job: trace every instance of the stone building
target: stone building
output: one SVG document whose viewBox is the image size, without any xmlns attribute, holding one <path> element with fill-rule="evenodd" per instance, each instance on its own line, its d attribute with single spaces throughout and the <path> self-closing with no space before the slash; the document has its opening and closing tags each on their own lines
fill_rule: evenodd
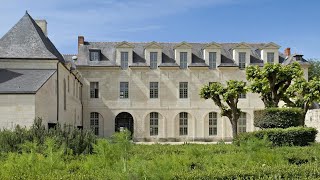
<svg viewBox="0 0 320 180">
<path fill-rule="evenodd" d="M 27 13 L 0 41 L 0 127 L 6 127 L 10 128 L 17 124 L 29 126 L 35 117 L 42 117 L 48 126 L 59 122 L 93 129 L 96 134 L 102 137 L 109 137 L 115 132 L 128 128 L 133 134 L 133 138 L 138 141 L 207 141 L 230 140 L 232 136 L 230 123 L 228 119 L 220 116 L 218 107 L 210 100 L 200 99 L 199 92 L 202 86 L 211 82 L 219 82 L 224 83 L 230 79 L 246 81 L 244 67 L 251 65 L 263 66 L 266 62 L 287 64 L 296 61 L 300 62 L 307 75 L 308 63 L 299 54 L 291 54 L 288 48 L 284 54 L 279 52 L 280 46 L 274 43 L 193 43 L 189 42 L 171 43 L 147 42 L 143 43 L 131 42 L 86 42 L 83 36 L 78 36 L 78 54 L 62 56 L 47 37 L 47 27 L 45 21 L 34 21 Z M 243 112 L 239 121 L 239 131 L 254 131 L 253 120 L 253 111 L 265 107 L 257 94 L 240 94 L 239 107 Z"/>
<path fill-rule="evenodd" d="M 17 124 L 28 127 L 32 125 L 35 117 L 42 117 L 44 124 L 48 127 L 52 127 L 58 122 L 61 124 L 70 124 L 76 126 L 82 126 L 82 113 L 81 92 L 82 84 L 80 80 L 81 76 L 75 68 L 71 61 L 66 61 L 64 57 L 58 51 L 47 36 L 47 23 L 43 20 L 35 21 L 27 12 L 0 40 L 0 128 L 14 128 Z"/>
</svg>

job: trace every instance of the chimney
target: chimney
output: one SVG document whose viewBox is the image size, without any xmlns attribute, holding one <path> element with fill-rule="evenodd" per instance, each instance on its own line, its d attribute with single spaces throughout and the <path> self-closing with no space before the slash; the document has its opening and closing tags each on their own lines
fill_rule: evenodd
<svg viewBox="0 0 320 180">
<path fill-rule="evenodd" d="M 291 54 L 291 49 L 289 47 L 285 49 L 284 53 L 286 57 L 286 58 L 290 56 Z"/>
<path fill-rule="evenodd" d="M 46 37 L 48 35 L 47 30 L 47 21 L 45 20 L 35 20 L 35 21 L 37 24 L 41 29 L 45 35 Z"/>
<path fill-rule="evenodd" d="M 80 45 L 84 45 L 84 36 L 78 36 L 78 47 L 79 49 Z"/>
</svg>

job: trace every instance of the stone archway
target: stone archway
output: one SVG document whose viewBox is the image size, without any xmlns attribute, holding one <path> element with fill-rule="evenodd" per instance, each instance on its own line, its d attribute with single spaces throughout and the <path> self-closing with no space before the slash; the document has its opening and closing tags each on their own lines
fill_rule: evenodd
<svg viewBox="0 0 320 180">
<path fill-rule="evenodd" d="M 115 132 L 119 132 L 124 130 L 126 129 L 130 131 L 132 135 L 134 132 L 134 123 L 133 118 L 131 114 L 126 112 L 122 112 L 118 114 L 115 119 Z"/>
</svg>

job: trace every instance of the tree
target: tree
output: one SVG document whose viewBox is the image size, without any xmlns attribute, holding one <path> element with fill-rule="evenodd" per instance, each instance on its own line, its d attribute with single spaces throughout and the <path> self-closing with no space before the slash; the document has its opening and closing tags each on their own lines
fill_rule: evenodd
<svg viewBox="0 0 320 180">
<path fill-rule="evenodd" d="M 286 102 L 286 106 L 293 107 L 298 107 L 303 109 L 304 113 L 303 123 L 304 125 L 305 116 L 307 112 L 310 108 L 311 107 L 313 102 L 319 102 L 320 100 L 320 79 L 315 77 L 314 78 L 309 81 L 308 81 L 303 78 L 298 79 L 293 85 L 289 87 L 287 92 L 286 93 L 287 96 L 284 99 L 285 104 Z"/>
<path fill-rule="evenodd" d="M 318 59 L 310 59 L 308 60 L 310 64 L 310 66 L 308 71 L 308 75 L 309 79 L 310 80 L 316 77 L 320 77 L 320 60 Z"/>
<path fill-rule="evenodd" d="M 220 108 L 221 114 L 221 116 L 225 116 L 229 118 L 230 122 L 231 122 L 232 128 L 233 137 L 236 137 L 238 133 L 238 120 L 240 116 L 241 111 L 238 107 L 238 103 L 239 95 L 242 93 L 246 93 L 246 83 L 242 81 L 229 80 L 226 87 L 224 87 L 221 83 L 217 82 L 211 83 L 210 85 L 206 85 L 201 88 L 200 94 L 201 98 L 206 99 L 212 99 L 216 105 Z"/>
<path fill-rule="evenodd" d="M 275 64 L 271 64 L 267 63 L 262 69 L 258 66 L 251 66 L 247 67 L 246 72 L 247 80 L 251 83 L 250 90 L 254 93 L 259 93 L 261 98 L 264 103 L 265 107 L 278 107 L 279 102 L 286 97 L 285 93 L 295 79 L 302 77 L 303 73 L 302 69 L 298 63 L 294 63 L 287 65 Z"/>
</svg>

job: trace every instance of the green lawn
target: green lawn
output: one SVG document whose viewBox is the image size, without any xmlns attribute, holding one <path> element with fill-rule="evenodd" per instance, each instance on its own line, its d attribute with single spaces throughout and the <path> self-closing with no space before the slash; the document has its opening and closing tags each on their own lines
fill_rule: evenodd
<svg viewBox="0 0 320 180">
<path fill-rule="evenodd" d="M 127 141 L 110 142 L 106 140 L 100 140 L 94 147 L 94 153 L 85 155 L 74 155 L 70 152 L 65 152 L 65 148 L 55 148 L 55 144 L 53 140 L 46 140 L 45 149 L 39 150 L 37 143 L 28 143 L 23 146 L 23 152 L 17 153 L 2 153 L 0 157 L 0 179 L 118 179 L 211 179 L 279 179 L 283 178 L 288 179 L 320 179 L 320 145 L 316 144 L 305 147 L 270 147 L 269 144 L 262 141 L 253 141 L 237 146 L 230 144 L 204 145 L 195 144 L 173 145 L 142 145 L 132 144 Z"/>
</svg>

